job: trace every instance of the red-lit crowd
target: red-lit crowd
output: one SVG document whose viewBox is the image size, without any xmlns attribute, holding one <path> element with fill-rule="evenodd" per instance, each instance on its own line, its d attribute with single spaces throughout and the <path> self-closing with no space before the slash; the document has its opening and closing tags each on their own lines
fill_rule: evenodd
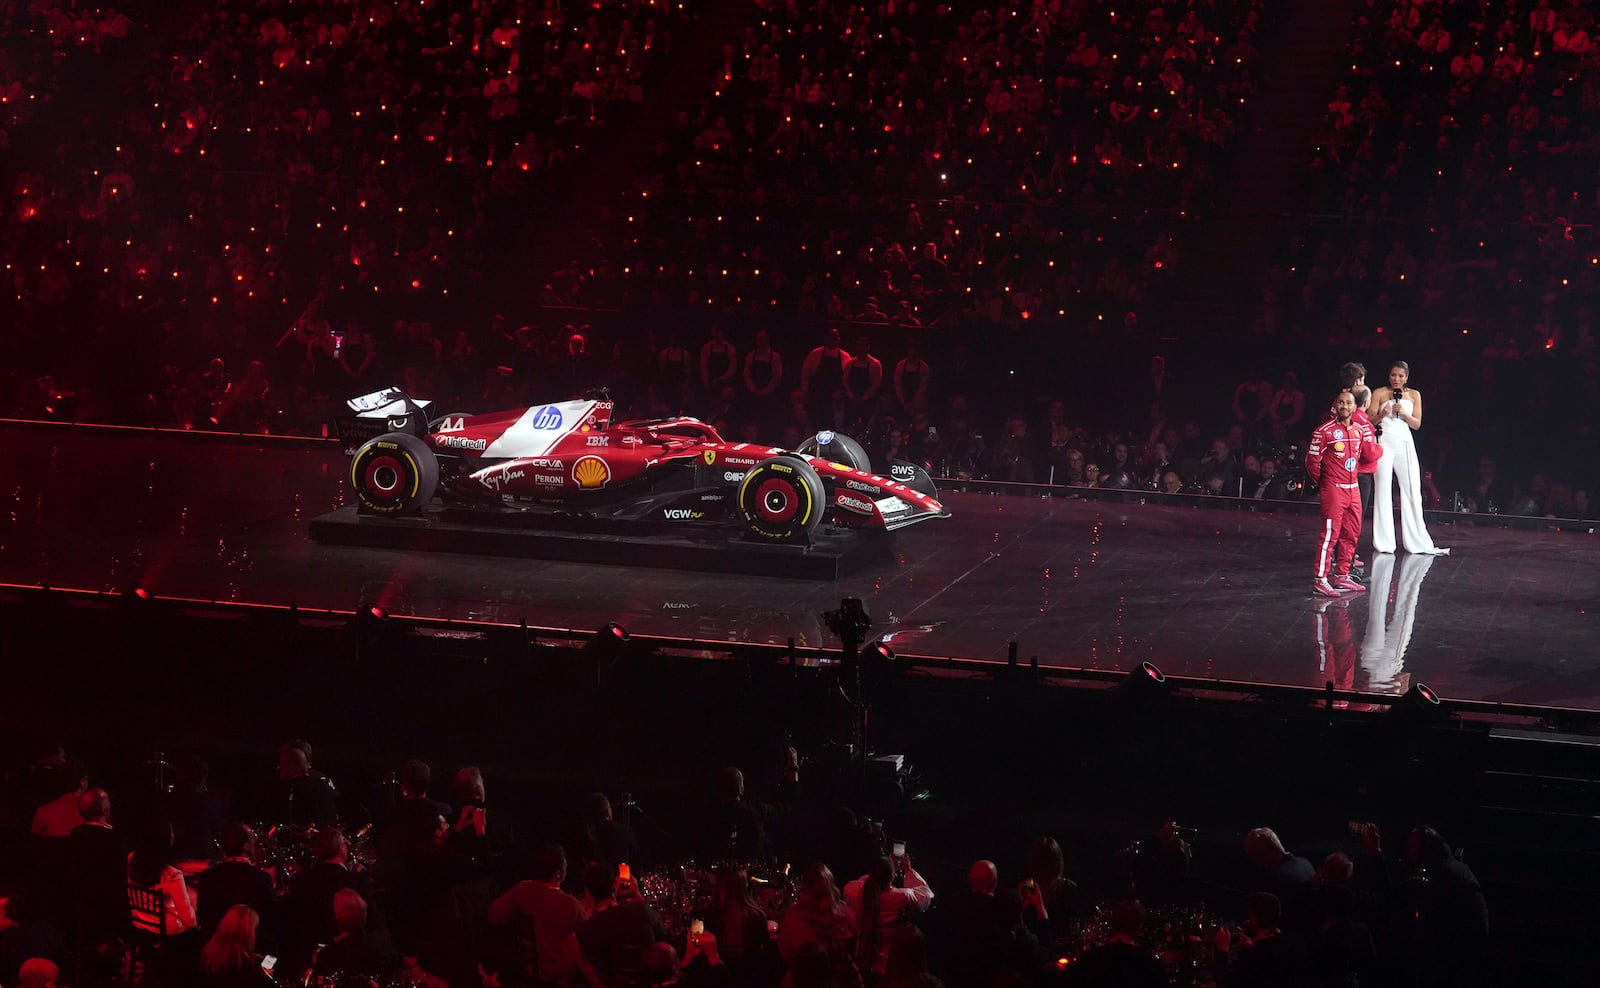
<svg viewBox="0 0 1600 988">
<path fill-rule="evenodd" d="M 1600 159 L 1595 122 L 1600 106 L 1600 47 L 1591 42 L 1597 14 L 1590 0 L 1473 4 L 1388 0 L 1360 8 L 1344 76 L 1328 101 L 1305 204 L 1308 215 L 1268 285 L 1263 310 L 1272 334 L 1292 340 L 1327 342 L 1387 359 L 1395 338 L 1429 353 L 1430 374 L 1450 389 L 1456 404 L 1472 405 L 1469 394 L 1490 401 L 1496 414 L 1476 417 L 1472 435 L 1455 436 L 1458 460 L 1519 446 L 1538 463 L 1568 465 L 1564 481 L 1582 480 L 1593 472 L 1594 426 L 1600 419 L 1600 351 L 1596 347 L 1593 296 L 1600 283 L 1600 202 L 1592 178 Z"/>
<path fill-rule="evenodd" d="M 934 4 L 784 3 L 768 0 L 737 42 L 724 46 L 703 98 L 678 124 L 644 178 L 603 218 L 591 250 L 579 254 L 584 273 L 555 286 L 569 303 L 729 314 L 775 312 L 912 327 L 1011 328 L 1036 319 L 1075 334 L 1136 324 L 1144 296 L 1181 263 L 1185 234 L 1212 203 L 1214 162 L 1229 145 L 1254 89 L 1262 27 L 1259 3 L 1215 5 L 1038 3 L 978 8 Z"/>
<path fill-rule="evenodd" d="M 458 988 L 643 988 L 680 983 L 691 988 L 1102 988 L 1190 983 L 1298 988 L 1330 984 L 1479 985 L 1489 936 L 1489 909 L 1477 877 L 1433 828 L 1421 827 L 1387 850 L 1375 825 L 1325 847 L 1320 866 L 1288 850 L 1271 828 L 1215 835 L 1202 848 L 1195 832 L 1168 821 L 1107 861 L 1072 861 L 1049 836 L 966 865 L 885 837 L 884 827 L 799 786 L 795 756 L 752 794 L 738 768 L 720 770 L 708 792 L 687 795 L 679 838 L 635 827 L 634 804 L 594 794 L 563 808 L 521 798 L 474 766 L 464 766 L 442 785 L 424 760 L 408 759 L 373 788 L 336 784 L 301 739 L 244 779 L 212 779 L 206 760 L 185 755 L 154 780 L 113 785 L 54 746 L 6 772 L 0 795 L 0 983 L 28 988 L 270 988 L 280 985 Z"/>
<path fill-rule="evenodd" d="M 1 311 L 12 328 L 1 342 L 8 406 L 67 405 L 88 419 L 141 418 L 199 425 L 227 411 L 231 428 L 258 429 L 254 394 L 223 408 L 205 376 L 219 357 L 235 378 L 276 382 L 275 406 L 304 400 L 303 381 L 270 370 L 303 312 L 374 330 L 367 313 L 395 297 L 397 307 L 433 307 L 474 292 L 489 254 L 500 248 L 531 186 L 589 144 L 618 103 L 637 104 L 657 76 L 691 5 L 650 0 L 579 7 L 548 0 L 473 0 L 457 3 L 258 0 L 226 6 L 188 1 L 125 11 L 43 0 L 0 6 L 0 23 L 11 42 L 0 57 L 0 127 L 11 139 L 2 165 L 9 198 L 0 219 Z M 331 332 L 315 344 L 332 349 Z"/>
<path fill-rule="evenodd" d="M 1040 384 L 1024 395 L 1000 367 L 1037 362 L 1041 333 L 1076 354 L 1108 344 L 1158 349 L 1147 311 L 1211 223 L 1218 169 L 1252 103 L 1273 26 L 1263 5 L 1028 3 L 981 10 L 934 4 L 759 3 L 734 27 L 701 21 L 706 5 L 639 0 L 576 10 L 549 0 L 179 4 L 124 11 L 42 1 L 0 8 L 8 36 L 25 40 L 0 56 L 0 123 L 12 145 L 0 159 L 11 196 L 1 217 L 3 412 L 26 416 L 317 435 L 344 398 L 393 383 L 464 409 L 534 401 L 604 383 L 640 412 L 684 410 L 769 440 L 838 425 L 958 476 L 1211 493 L 1288 492 L 1294 450 L 1310 428 L 1261 404 L 1293 369 L 1319 403 L 1324 380 L 1302 355 L 1263 357 L 1248 372 L 1257 409 L 1186 417 L 1181 399 L 1227 409 L 1225 392 L 1164 394 L 1159 372 L 1128 386 Z M 1598 91 L 1585 0 L 1476 8 L 1392 0 L 1360 14 L 1348 80 L 1332 96 L 1306 202 L 1315 214 L 1270 279 L 1260 326 L 1265 344 L 1329 346 L 1328 367 L 1404 337 L 1433 411 L 1425 452 L 1445 506 L 1472 483 L 1546 515 L 1592 483 L 1600 381 L 1586 300 L 1597 276 L 1587 105 Z M 599 190 L 581 228 L 553 236 L 544 269 L 522 270 L 540 187 L 602 155 L 600 138 L 628 125 L 618 103 L 671 114 L 621 191 Z M 830 326 L 859 366 L 816 377 L 803 371 Z M 702 30 L 727 36 L 670 66 L 678 96 L 655 105 L 672 53 Z M 1484 422 L 1468 414 L 1481 390 L 1504 412 Z M 1203 462 L 1225 439 L 1231 462 Z"/>
</svg>

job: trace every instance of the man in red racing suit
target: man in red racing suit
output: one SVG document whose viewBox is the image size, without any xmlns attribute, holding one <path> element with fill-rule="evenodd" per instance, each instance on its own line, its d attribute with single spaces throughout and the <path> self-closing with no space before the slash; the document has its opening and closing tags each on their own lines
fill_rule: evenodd
<svg viewBox="0 0 1600 988">
<path fill-rule="evenodd" d="M 1319 426 L 1312 434 L 1305 461 L 1307 475 L 1319 488 L 1323 527 L 1320 539 L 1313 592 L 1326 597 L 1337 597 L 1340 592 L 1363 592 L 1365 588 L 1350 578 L 1349 571 L 1362 526 L 1362 514 L 1357 475 L 1360 464 L 1375 462 L 1382 456 L 1383 447 L 1364 438 L 1363 431 L 1354 421 L 1356 402 L 1350 391 L 1341 391 L 1334 402 L 1335 419 Z"/>
</svg>

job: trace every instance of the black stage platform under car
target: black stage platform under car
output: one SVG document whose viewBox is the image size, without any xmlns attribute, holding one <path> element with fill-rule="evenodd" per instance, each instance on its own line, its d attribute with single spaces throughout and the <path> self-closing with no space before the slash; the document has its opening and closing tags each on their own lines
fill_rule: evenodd
<svg viewBox="0 0 1600 988">
<path fill-rule="evenodd" d="M 431 510 L 414 517 L 387 518 L 365 514 L 352 505 L 313 518 L 308 529 L 313 539 L 328 544 L 427 552 L 451 552 L 606 565 L 621 565 L 786 579 L 836 580 L 887 559 L 891 544 L 882 533 L 861 533 L 833 526 L 820 528 L 809 545 L 777 545 L 744 539 L 728 526 L 708 527 L 645 522 L 620 522 L 551 515 L 506 515 L 480 511 Z"/>
<path fill-rule="evenodd" d="M 1048 666 L 1123 670 L 1149 660 L 1169 674 L 1395 693 L 1420 680 L 1449 698 L 1600 708 L 1600 541 L 1588 532 L 1432 524 L 1435 541 L 1454 550 L 1449 557 L 1380 556 L 1370 559 L 1371 593 L 1327 602 L 1308 593 L 1318 525 L 1304 513 L 1210 509 L 1148 496 L 1146 504 L 953 492 L 946 497 L 954 516 L 897 533 L 883 556 L 855 575 L 824 582 L 704 572 L 322 544 L 309 538 L 311 520 L 345 506 L 344 460 L 336 443 L 0 423 L 0 457 L 11 466 L 0 521 L 0 583 L 118 591 L 137 585 L 156 595 L 350 610 L 368 601 L 395 613 L 568 629 L 596 629 L 614 620 L 636 634 L 710 642 L 837 644 L 818 616 L 845 596 L 862 597 L 880 635 L 902 653 L 992 660 L 1005 658 L 1008 641 Z"/>
</svg>

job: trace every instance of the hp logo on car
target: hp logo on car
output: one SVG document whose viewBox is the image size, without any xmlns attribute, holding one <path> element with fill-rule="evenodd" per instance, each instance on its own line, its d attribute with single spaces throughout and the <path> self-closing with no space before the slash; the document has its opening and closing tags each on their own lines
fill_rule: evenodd
<svg viewBox="0 0 1600 988">
<path fill-rule="evenodd" d="M 559 410 L 552 406 L 544 406 L 535 410 L 529 420 L 530 427 L 536 430 L 547 431 L 560 428 L 564 422 Z"/>
</svg>

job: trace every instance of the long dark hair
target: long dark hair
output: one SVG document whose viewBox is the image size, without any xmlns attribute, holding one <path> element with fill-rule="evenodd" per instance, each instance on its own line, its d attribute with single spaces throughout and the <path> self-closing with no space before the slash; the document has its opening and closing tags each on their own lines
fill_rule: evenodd
<svg viewBox="0 0 1600 988">
<path fill-rule="evenodd" d="M 861 911 L 857 919 L 862 955 L 870 959 L 874 956 L 879 925 L 879 903 L 882 895 L 892 884 L 894 876 L 894 865 L 888 857 L 881 857 L 874 860 L 867 871 L 862 888 Z"/>
<path fill-rule="evenodd" d="M 128 878 L 131 883 L 151 887 L 159 885 L 164 871 L 172 863 L 174 843 L 173 828 L 166 819 L 156 819 L 147 824 L 140 840 L 128 860 Z"/>
</svg>

